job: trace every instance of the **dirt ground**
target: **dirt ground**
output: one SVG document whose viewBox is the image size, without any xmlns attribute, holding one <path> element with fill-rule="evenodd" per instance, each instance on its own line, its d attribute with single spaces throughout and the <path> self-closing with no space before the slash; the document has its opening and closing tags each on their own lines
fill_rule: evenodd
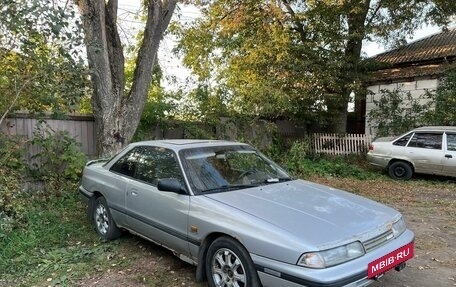
<svg viewBox="0 0 456 287">
<path fill-rule="evenodd" d="M 407 263 L 407 267 L 402 272 L 390 271 L 371 286 L 377 287 L 396 286 L 410 287 L 431 286 L 456 286 L 456 182 L 445 179 L 430 182 L 424 178 L 420 178 L 407 182 L 399 182 L 385 179 L 364 181 L 348 179 L 326 178 L 313 178 L 312 180 L 321 183 L 357 193 L 389 205 L 400 211 L 404 216 L 409 228 L 415 232 L 415 257 Z M 196 283 L 194 279 L 195 267 L 182 262 L 170 252 L 163 248 L 131 235 L 127 235 L 121 239 L 122 253 L 114 255 L 120 259 L 128 260 L 129 264 L 124 265 L 113 263 L 112 268 L 95 276 L 89 275 L 79 282 L 78 286 L 164 286 L 168 287 L 177 286 L 207 286 L 206 284 Z"/>
</svg>

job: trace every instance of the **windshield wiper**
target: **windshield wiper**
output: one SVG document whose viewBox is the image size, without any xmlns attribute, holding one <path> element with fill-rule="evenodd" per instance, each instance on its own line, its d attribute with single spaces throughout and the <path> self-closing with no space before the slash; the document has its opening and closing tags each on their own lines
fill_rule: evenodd
<svg viewBox="0 0 456 287">
<path fill-rule="evenodd" d="M 265 180 L 265 183 L 275 183 L 289 181 L 294 180 L 293 178 L 289 177 L 284 177 L 282 178 L 269 178 Z"/>
<path fill-rule="evenodd" d="M 203 193 L 212 192 L 218 192 L 235 190 L 249 188 L 256 187 L 259 185 L 257 184 L 242 184 L 240 185 L 225 185 L 213 188 L 207 189 L 202 191 Z"/>
</svg>

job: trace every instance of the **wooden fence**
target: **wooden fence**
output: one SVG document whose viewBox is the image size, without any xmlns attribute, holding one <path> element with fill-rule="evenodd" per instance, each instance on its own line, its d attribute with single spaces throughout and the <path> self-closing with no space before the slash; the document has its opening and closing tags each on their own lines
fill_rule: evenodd
<svg viewBox="0 0 456 287">
<path fill-rule="evenodd" d="M 47 125 L 55 131 L 67 131 L 71 137 L 73 137 L 80 145 L 80 149 L 90 158 L 94 158 L 96 155 L 95 135 L 93 117 L 89 116 L 71 116 L 64 120 L 49 119 L 45 119 Z M 8 118 L 3 121 L 0 127 L 1 132 L 7 135 L 14 136 L 21 136 L 28 140 L 32 139 L 37 126 L 38 121 L 36 119 L 28 118 L 26 114 L 24 115 L 17 115 L 13 118 Z M 32 156 L 38 152 L 39 152 L 39 148 L 31 145 L 27 145 L 26 159 L 28 163 L 32 163 Z"/>
<path fill-rule="evenodd" d="M 366 152 L 370 143 L 372 142 L 372 136 L 361 134 L 332 134 L 316 133 L 312 135 L 313 141 L 313 148 L 316 153 L 322 153 L 334 155 L 357 154 L 362 154 Z M 96 157 L 95 131 L 94 126 L 93 117 L 89 116 L 69 116 L 66 120 L 46 119 L 46 123 L 55 131 L 67 131 L 71 137 L 75 138 L 80 144 L 81 150 L 90 158 Z M 1 132 L 8 135 L 18 135 L 22 136 L 26 139 L 32 139 L 34 131 L 36 128 L 37 120 L 29 118 L 27 114 L 20 114 L 12 118 L 5 119 L 0 127 Z M 183 127 L 165 128 L 156 127 L 151 129 L 151 139 L 176 138 L 185 138 L 185 133 Z M 299 138 L 305 136 L 305 131 L 297 130 L 288 123 L 276 122 L 279 133 L 282 137 Z M 258 124 L 251 128 L 264 138 L 269 139 L 263 142 L 270 143 L 270 137 L 266 128 L 263 128 Z M 31 157 L 38 152 L 38 147 L 28 146 L 27 151 L 26 158 L 29 163 L 31 162 Z M 216 134 L 217 138 L 228 138 L 233 140 L 237 139 L 237 132 L 230 131 L 234 134 L 222 134 L 217 130 Z"/>
<path fill-rule="evenodd" d="M 317 133 L 312 135 L 314 149 L 316 153 L 321 153 L 333 155 L 361 154 L 366 153 L 370 144 L 373 140 L 371 135 L 361 134 L 333 134 Z"/>
</svg>

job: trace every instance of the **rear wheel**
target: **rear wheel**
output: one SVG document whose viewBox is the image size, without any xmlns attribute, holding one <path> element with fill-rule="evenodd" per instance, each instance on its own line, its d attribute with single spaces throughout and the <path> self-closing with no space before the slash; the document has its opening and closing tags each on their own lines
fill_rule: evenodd
<svg viewBox="0 0 456 287">
<path fill-rule="evenodd" d="M 117 238 L 121 235 L 121 230 L 118 228 L 113 220 L 106 201 L 104 197 L 100 196 L 101 197 L 96 198 L 93 206 L 93 214 L 92 218 L 97 232 L 103 239 L 107 240 L 111 240 Z"/>
<path fill-rule="evenodd" d="M 253 263 L 246 249 L 235 240 L 229 237 L 224 236 L 217 239 L 211 244 L 208 250 L 206 260 L 206 272 L 209 286 L 214 287 L 260 287 L 261 285 Z"/>
<path fill-rule="evenodd" d="M 389 166 L 388 171 L 391 178 L 401 180 L 408 180 L 412 177 L 413 173 L 413 170 L 410 164 L 406 162 L 402 161 L 396 161 Z"/>
</svg>

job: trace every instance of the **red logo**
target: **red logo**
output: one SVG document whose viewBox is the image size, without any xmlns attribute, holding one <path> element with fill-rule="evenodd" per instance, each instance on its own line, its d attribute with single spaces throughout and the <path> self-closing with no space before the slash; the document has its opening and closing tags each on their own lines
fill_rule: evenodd
<svg viewBox="0 0 456 287">
<path fill-rule="evenodd" d="M 368 278 L 372 278 L 380 274 L 382 274 L 400 264 L 414 257 L 414 241 L 408 244 L 380 258 L 368 264 Z"/>
</svg>

